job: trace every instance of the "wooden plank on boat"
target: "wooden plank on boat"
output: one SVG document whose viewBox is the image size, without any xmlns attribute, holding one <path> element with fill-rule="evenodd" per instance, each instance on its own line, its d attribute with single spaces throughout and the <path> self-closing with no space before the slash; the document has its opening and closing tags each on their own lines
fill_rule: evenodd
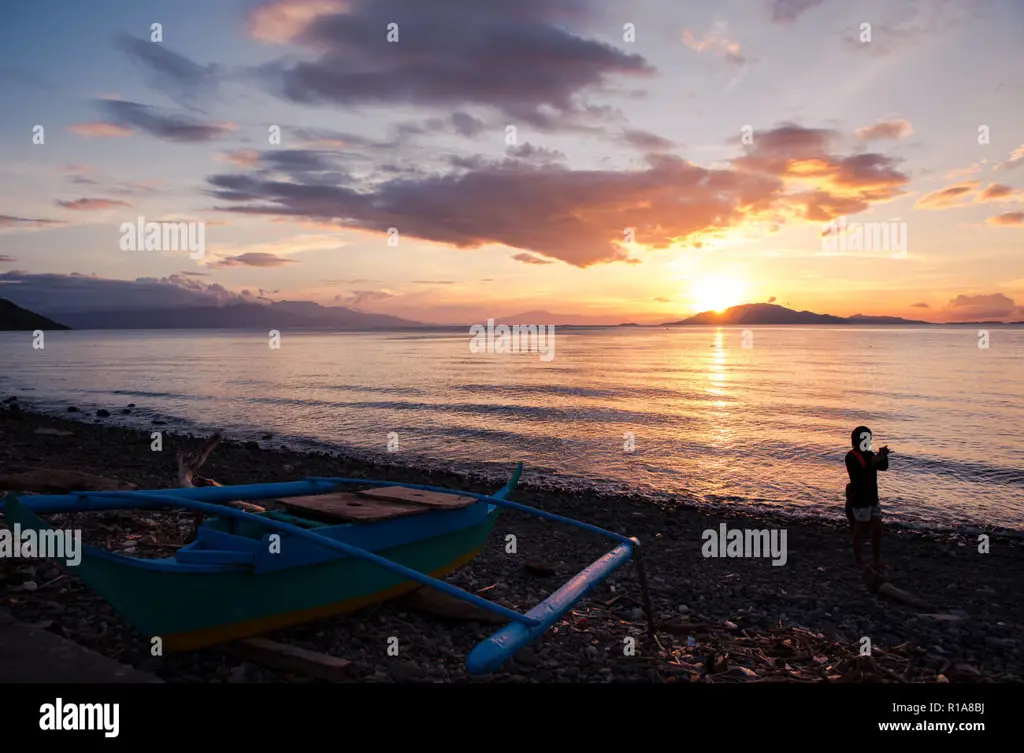
<svg viewBox="0 0 1024 753">
<path fill-rule="evenodd" d="M 292 510 L 300 510 L 309 517 L 329 521 L 363 522 L 387 520 L 426 512 L 427 508 L 418 505 L 404 504 L 383 499 L 373 499 L 350 493 L 341 492 L 330 494 L 295 497 L 280 499 L 280 503 Z"/>
<path fill-rule="evenodd" d="M 351 662 L 345 659 L 261 638 L 251 638 L 235 641 L 222 647 L 226 650 L 243 659 L 287 672 L 305 675 L 333 682 L 339 682 L 347 679 L 347 672 Z"/>
<path fill-rule="evenodd" d="M 477 500 L 471 497 L 413 489 L 397 486 L 392 487 L 384 487 L 359 491 L 359 495 L 376 499 L 393 500 L 406 503 L 438 508 L 453 509 L 465 507 L 474 504 Z"/>
</svg>

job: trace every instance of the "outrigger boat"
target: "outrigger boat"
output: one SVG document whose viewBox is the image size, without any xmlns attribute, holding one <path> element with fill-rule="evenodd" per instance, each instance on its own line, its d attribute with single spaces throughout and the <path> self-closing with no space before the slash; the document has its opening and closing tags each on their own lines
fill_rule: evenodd
<svg viewBox="0 0 1024 753">
<path fill-rule="evenodd" d="M 507 500 L 522 471 L 521 462 L 507 483 L 490 496 L 436 487 L 361 479 L 311 478 L 295 482 L 136 491 L 85 491 L 62 495 L 7 496 L 0 508 L 8 523 L 39 532 L 54 528 L 40 514 L 120 509 L 183 509 L 210 516 L 198 527 L 196 539 L 167 559 L 144 559 L 83 545 L 80 562 L 70 569 L 105 599 L 136 629 L 148 637 L 160 637 L 166 651 L 194 650 L 354 610 L 427 586 L 508 619 L 509 624 L 478 644 L 466 660 L 470 674 L 489 674 L 546 631 L 588 592 L 632 558 L 637 562 L 649 630 L 653 630 L 650 602 L 638 541 L 588 524 Z M 619 542 L 614 547 L 525 614 L 501 606 L 439 579 L 470 561 L 486 542 L 501 509 L 512 509 L 600 534 Z M 274 499 L 287 509 L 245 512 L 226 503 Z M 340 493 L 339 487 L 371 487 Z M 56 558 L 67 568 L 67 558 Z"/>
</svg>

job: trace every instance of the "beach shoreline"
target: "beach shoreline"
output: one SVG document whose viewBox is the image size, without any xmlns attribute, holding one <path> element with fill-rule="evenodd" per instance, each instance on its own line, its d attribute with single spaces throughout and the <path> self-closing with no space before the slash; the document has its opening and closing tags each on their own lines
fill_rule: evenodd
<svg viewBox="0 0 1024 753">
<path fill-rule="evenodd" d="M 855 665 L 864 636 L 870 639 L 879 680 L 916 682 L 1019 681 L 1024 674 L 1024 607 L 1017 595 L 1024 590 L 1024 546 L 1019 538 L 990 533 L 988 554 L 979 553 L 976 534 L 888 528 L 882 555 L 891 566 L 893 584 L 935 605 L 931 611 L 916 610 L 869 593 L 852 564 L 847 523 L 838 504 L 835 522 L 799 520 L 736 508 L 709 512 L 680 504 L 670 508 L 627 497 L 600 497 L 549 490 L 527 467 L 512 500 L 639 538 L 643 545 L 657 620 L 671 630 L 659 633 L 660 646 L 646 639 L 634 566 L 626 566 L 576 606 L 573 612 L 496 674 L 473 682 L 653 682 L 836 681 Z M 302 679 L 244 662 L 218 649 L 158 657 L 150 656 L 148 639 L 136 633 L 78 579 L 43 561 L 0 560 L 0 602 L 19 620 L 39 625 L 117 660 L 172 682 L 296 681 Z M 498 626 L 464 622 L 446 623 L 394 603 L 281 631 L 267 637 L 351 660 L 352 681 L 469 682 L 463 663 L 472 646 Z M 162 451 L 152 452 L 150 432 L 107 425 L 102 417 L 86 423 L 9 407 L 0 406 L 0 474 L 38 468 L 78 470 L 133 483 L 144 489 L 176 486 L 175 451 L 194 448 L 200 439 L 164 431 Z M 611 547 L 609 540 L 511 511 L 503 514 L 485 549 L 448 581 L 524 612 Z M 395 462 L 378 465 L 335 453 L 307 453 L 268 447 L 275 442 L 232 441 L 229 436 L 203 466 L 202 474 L 226 485 L 295 480 L 310 476 L 377 478 L 489 493 L 496 489 L 494 478 L 406 468 Z M 179 519 L 169 514 L 119 512 L 76 515 L 86 542 L 123 550 L 128 542 L 142 556 L 169 556 L 167 545 L 184 543 Z M 765 558 L 704 557 L 704 533 L 727 528 L 784 530 L 788 551 L 783 567 Z M 525 565 L 542 560 L 555 574 L 544 577 Z M 506 535 L 517 536 L 518 553 L 505 553 Z M 399 656 L 388 656 L 388 638 L 398 638 Z M 636 654 L 624 654 L 626 638 L 636 638 Z"/>
</svg>

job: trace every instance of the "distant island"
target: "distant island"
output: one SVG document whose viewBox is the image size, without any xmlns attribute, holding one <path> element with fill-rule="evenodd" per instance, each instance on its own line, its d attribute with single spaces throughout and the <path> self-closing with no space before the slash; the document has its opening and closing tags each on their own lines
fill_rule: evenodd
<svg viewBox="0 0 1024 753">
<path fill-rule="evenodd" d="M 956 322 L 941 324 L 888 316 L 870 316 L 858 314 L 847 317 L 842 317 L 805 311 L 796 311 L 776 304 L 762 303 L 736 305 L 720 312 L 707 311 L 682 320 L 667 323 L 659 326 L 708 325 L 889 325 L 916 326 L 1013 326 L 1024 325 L 1024 321 L 1006 323 L 993 321 L 983 322 Z"/>
<path fill-rule="evenodd" d="M 859 324 L 882 325 L 929 325 L 926 321 L 904 319 L 899 317 L 854 315 L 849 317 L 842 317 L 805 311 L 798 311 L 774 304 L 764 303 L 755 303 L 734 306 L 720 312 L 706 311 L 683 320 L 667 323 L 662 326 L 697 325 L 738 325 L 742 324 L 763 325 L 806 324 Z"/>
<path fill-rule="evenodd" d="M 166 329 L 318 329 L 328 331 L 417 330 L 442 330 L 465 329 L 469 324 L 436 324 L 420 322 L 391 315 L 368 313 L 341 306 L 325 306 L 311 301 L 276 301 L 263 304 L 237 303 L 220 306 L 197 306 L 168 309 L 127 309 L 92 311 L 55 309 L 46 311 L 46 315 L 32 312 L 4 299 L 0 299 L 0 330 L 133 329 L 151 330 Z M 936 323 L 899 317 L 856 315 L 846 317 L 795 310 L 769 303 L 752 303 L 734 306 L 720 311 L 706 311 L 684 319 L 658 324 L 643 324 L 628 322 L 618 324 L 600 323 L 584 315 L 558 314 L 541 310 L 493 318 L 491 322 L 512 325 L 548 325 L 566 328 L 621 327 L 640 328 L 690 326 L 868 325 L 989 327 L 1024 326 L 1024 321 L 1009 322 L 989 321 Z"/>
<path fill-rule="evenodd" d="M 23 308 L 5 299 L 0 299 L 0 331 L 67 330 L 71 328 L 43 316 Z"/>
</svg>

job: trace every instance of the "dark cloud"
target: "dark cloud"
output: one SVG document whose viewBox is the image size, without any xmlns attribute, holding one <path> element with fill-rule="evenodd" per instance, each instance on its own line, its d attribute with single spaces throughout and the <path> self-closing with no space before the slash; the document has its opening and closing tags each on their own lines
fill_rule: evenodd
<svg viewBox="0 0 1024 753">
<path fill-rule="evenodd" d="M 639 149 L 645 152 L 652 152 L 669 150 L 676 146 L 674 142 L 670 140 L 644 130 L 634 129 L 629 129 L 624 132 L 622 136 L 622 140 L 629 145 Z"/>
<path fill-rule="evenodd" d="M 450 280 L 413 280 L 411 284 L 438 285 L 447 285 L 456 284 L 456 281 Z"/>
<path fill-rule="evenodd" d="M 67 224 L 61 221 L 37 218 L 28 218 L 5 215 L 0 215 L 0 229 L 4 228 L 23 229 L 40 229 L 59 226 Z"/>
<path fill-rule="evenodd" d="M 930 309 L 930 305 L 924 302 L 920 302 L 918 303 L 911 304 L 911 308 L 915 308 Z"/>
<path fill-rule="evenodd" d="M 383 232 L 396 226 L 403 235 L 470 249 L 496 243 L 582 267 L 613 261 L 640 262 L 624 252 L 624 228 L 634 228 L 634 242 L 647 248 L 675 248 L 683 241 L 698 244 L 750 221 L 780 227 L 788 218 L 821 223 L 842 215 L 852 215 L 902 194 L 908 178 L 895 168 L 893 159 L 874 152 L 846 157 L 828 152 L 832 133 L 788 125 L 758 134 L 754 146 L 724 169 L 708 169 L 667 154 L 648 154 L 646 171 L 569 170 L 559 165 L 535 164 L 513 159 L 491 162 L 479 157 L 453 160 L 461 172 L 382 180 L 360 191 L 348 186 L 319 184 L 309 181 L 277 181 L 251 175 L 229 174 L 209 176 L 213 196 L 230 205 L 216 207 L 221 211 L 317 221 L 338 220 L 341 225 Z"/>
<path fill-rule="evenodd" d="M 164 113 L 156 108 L 129 101 L 117 100 L 99 100 L 96 105 L 113 121 L 115 126 L 135 128 L 155 137 L 174 142 L 207 142 L 238 129 L 232 124 L 220 124 L 204 123 L 191 117 L 175 113 Z"/>
<path fill-rule="evenodd" d="M 157 43 L 125 34 L 115 36 L 115 46 L 127 55 L 130 59 L 144 68 L 151 86 L 165 93 L 178 104 L 194 109 L 196 100 L 208 97 L 216 91 L 219 74 L 217 65 L 202 66 L 171 50 L 163 42 Z"/>
<path fill-rule="evenodd" d="M 801 15 L 811 9 L 822 4 L 825 0 L 772 0 L 771 5 L 772 21 L 775 23 L 789 23 L 794 21 Z"/>
<path fill-rule="evenodd" d="M 482 133 L 486 128 L 484 121 L 460 111 L 452 114 L 452 122 L 456 132 L 460 135 L 472 138 Z"/>
<path fill-rule="evenodd" d="M 970 295 L 960 295 L 948 303 L 946 310 L 955 320 L 966 321 L 994 319 L 1000 319 L 1014 313 L 1017 307 L 1014 300 L 1001 293 Z"/>
<path fill-rule="evenodd" d="M 304 4 L 286 0 L 261 7 L 251 18 L 252 34 L 266 40 L 290 41 L 317 55 L 306 61 L 279 60 L 261 67 L 254 73 L 274 92 L 289 101 L 306 104 L 406 104 L 450 107 L 471 104 L 493 107 L 508 119 L 548 130 L 589 112 L 581 98 L 586 91 L 600 88 L 616 75 L 648 75 L 655 71 L 642 56 L 622 51 L 606 43 L 580 37 L 564 29 L 565 20 L 589 17 L 588 4 L 574 0 L 523 0 L 507 3 L 487 3 L 473 0 L 350 0 L 341 11 L 312 17 L 305 25 L 296 23 L 297 14 L 287 12 Z M 399 42 L 389 43 L 386 32 L 390 23 L 398 24 Z"/>
<path fill-rule="evenodd" d="M 13 263 L 17 261 L 17 259 L 13 257 L 6 255 L 0 255 L 0 263 Z"/>
<path fill-rule="evenodd" d="M 776 302 L 778 297 L 772 296 L 768 299 L 767 304 L 772 304 Z"/>
<path fill-rule="evenodd" d="M 248 252 L 239 255 L 224 257 L 210 263 L 210 267 L 216 269 L 238 266 L 265 267 L 276 267 L 296 262 L 297 260 L 284 258 L 271 253 L 261 252 Z"/>
<path fill-rule="evenodd" d="M 383 300 L 393 297 L 393 294 L 387 291 L 379 290 L 361 290 L 357 291 L 353 291 L 346 296 L 339 295 L 335 297 L 335 302 L 343 302 L 351 308 L 358 309 L 362 304 L 378 300 Z"/>
<path fill-rule="evenodd" d="M 520 145 L 509 147 L 506 151 L 508 155 L 516 159 L 543 163 L 566 161 L 566 155 L 560 151 L 544 147 L 538 147 L 529 143 L 525 143 Z"/>
<path fill-rule="evenodd" d="M 3 297 L 31 310 L 50 315 L 62 312 L 81 312 L 111 310 L 136 310 L 221 305 L 249 300 L 248 297 L 230 291 L 218 284 L 206 284 L 189 276 L 173 275 L 163 278 L 138 278 L 134 281 L 110 279 L 79 274 L 34 274 L 17 271 L 0 273 L 0 287 L 3 291 Z"/>
<path fill-rule="evenodd" d="M 653 299 L 656 302 L 666 303 L 670 303 L 671 299 L 670 298 L 662 297 L 657 297 Z"/>
<path fill-rule="evenodd" d="M 82 198 L 71 201 L 57 201 L 56 204 L 66 209 L 77 211 L 102 211 L 121 207 L 130 209 L 132 205 L 123 201 L 100 198 Z"/>
</svg>

